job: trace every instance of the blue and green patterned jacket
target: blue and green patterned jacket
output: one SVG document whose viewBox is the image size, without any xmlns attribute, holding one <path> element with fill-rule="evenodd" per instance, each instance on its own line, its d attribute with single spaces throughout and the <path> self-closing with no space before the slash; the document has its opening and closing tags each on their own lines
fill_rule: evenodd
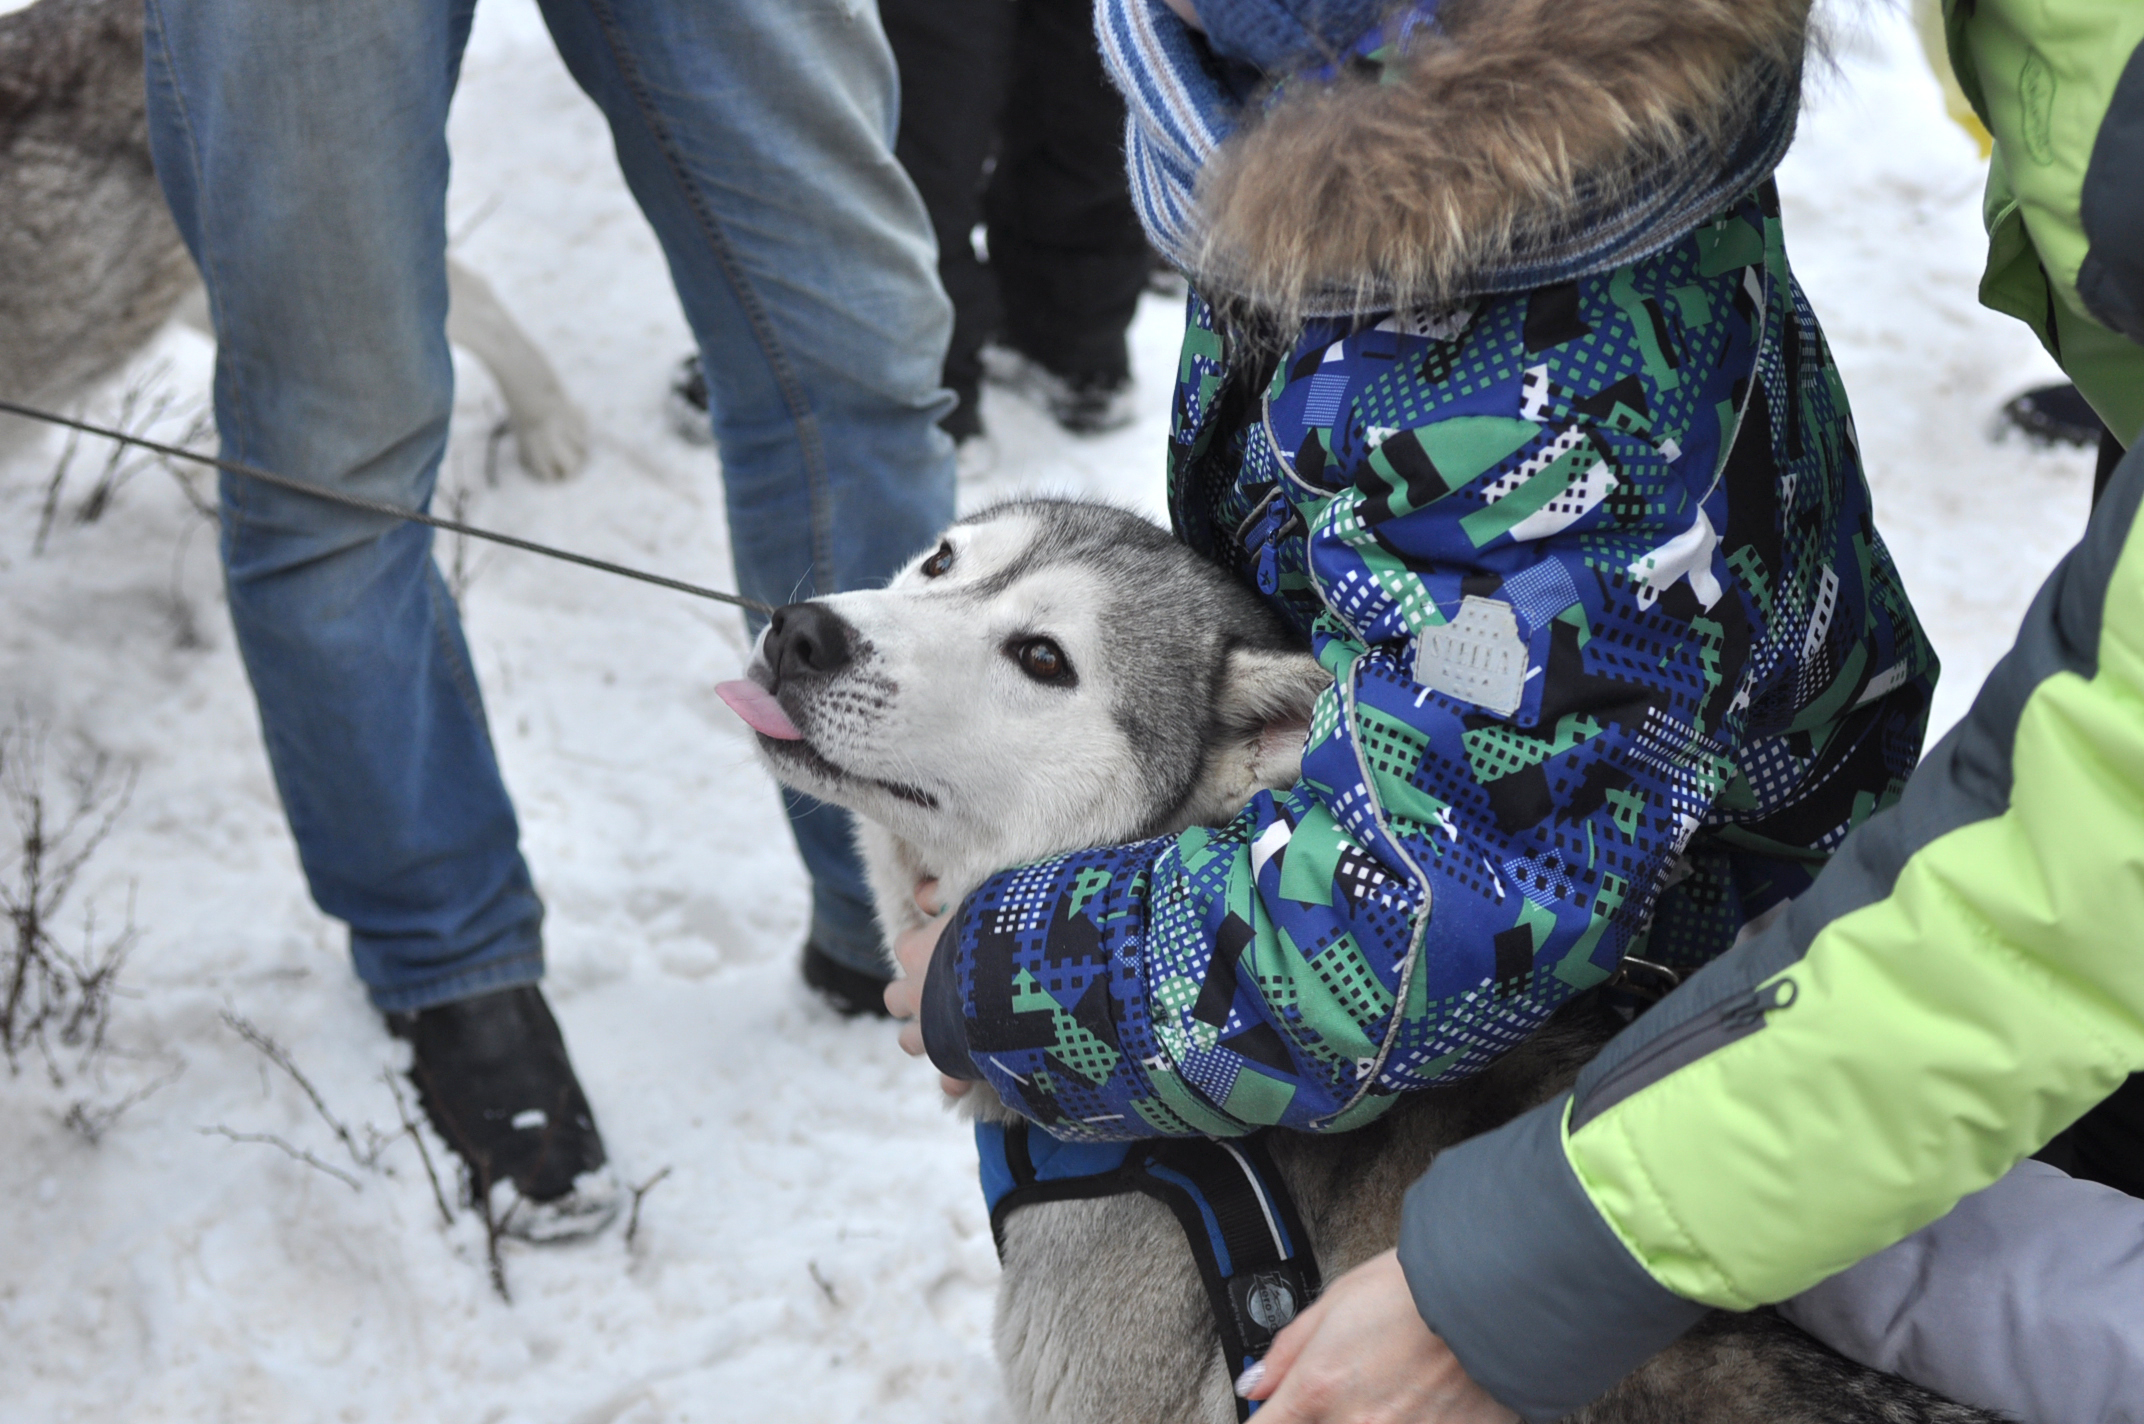
<svg viewBox="0 0 2144 1424">
<path fill-rule="evenodd" d="M 1179 537 L 1253 581 L 1307 638 L 1336 683 L 1317 706 L 1297 784 L 1256 798 L 1229 825 L 1073 854 L 995 876 L 961 905 L 936 951 L 933 998 L 956 987 L 960 1012 L 929 1023 L 931 1056 L 947 1071 L 986 1078 L 1008 1103 L 1060 1136 L 1093 1138 L 1359 1127 L 1402 1092 L 1474 1073 L 1631 955 L 1687 969 L 1727 949 L 1745 920 L 1798 890 L 1850 827 L 1896 794 L 1918 754 L 1936 664 L 1873 525 L 1848 406 L 1821 334 L 1787 267 L 1770 184 L 1652 257 L 1605 274 L 1439 312 L 1313 322 L 1270 373 L 1232 352 L 1208 306 L 1192 297 L 1172 433 L 1171 502 Z"/>
</svg>

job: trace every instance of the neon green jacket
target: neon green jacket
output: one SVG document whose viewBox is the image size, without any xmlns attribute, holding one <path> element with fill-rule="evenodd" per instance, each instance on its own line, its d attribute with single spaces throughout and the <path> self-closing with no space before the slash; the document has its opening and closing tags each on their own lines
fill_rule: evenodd
<svg viewBox="0 0 2144 1424">
<path fill-rule="evenodd" d="M 1592 1399 L 1714 1306 L 1740 1310 L 1788 1298 L 1925 1225 L 2035 1151 L 2144 1065 L 2144 590 L 2144 449 L 2121 462 L 2083 540 L 2039 592 L 2013 650 L 1989 678 L 1967 718 L 1923 760 L 1900 803 L 1867 822 L 1780 920 L 1707 967 L 1611 1043 L 1570 1093 L 1498 1131 L 1446 1152 L 1409 1194 L 1400 1251 L 1419 1308 L 1479 1383 L 1531 1420 L 1555 1419 Z"/>
<path fill-rule="evenodd" d="M 1985 305 L 2027 322 L 2125 447 L 2132 446 L 2144 422 L 2144 315 L 2136 300 L 2137 265 L 2144 260 L 2144 235 L 2133 187 L 2127 208 L 2112 204 L 2116 163 L 2137 161 L 2134 55 L 2144 40 L 2144 5 L 2136 0 L 1945 0 L 1944 9 L 1953 70 L 1976 114 L 1995 137 L 1983 210 L 1991 245 L 1979 295 Z M 2105 211 L 2088 217 L 2086 193 L 2095 190 Z M 2127 85 L 2132 109 L 2124 115 L 2116 91 Z M 2130 284 L 2126 301 L 2121 293 L 2123 264 Z"/>
<path fill-rule="evenodd" d="M 1935 1220 L 2055 1136 L 2144 1066 L 2144 527 L 2144 451 L 2133 449 L 2116 470 L 2083 540 L 2051 576 L 1966 719 L 1923 760 L 1900 803 L 1864 824 L 1783 917 L 1718 959 L 1617 1038 L 1563 1098 L 1443 1155 L 1409 1194 L 1399 1253 L 1421 1312 L 1475 1379 L 1530 1420 L 1552 1420 L 1592 1400 L 1714 1306 L 1740 1310 L 1788 1298 Z M 2112 0 L 1953 0 L 1952 25 L 1980 69 L 1969 90 L 1998 140 L 1988 300 L 2018 310 L 2039 282 L 2037 327 L 2103 414 L 2133 442 L 2144 413 L 2144 255 L 2144 2 Z M 2071 104 L 2084 91 L 2101 95 L 2095 124 Z"/>
</svg>

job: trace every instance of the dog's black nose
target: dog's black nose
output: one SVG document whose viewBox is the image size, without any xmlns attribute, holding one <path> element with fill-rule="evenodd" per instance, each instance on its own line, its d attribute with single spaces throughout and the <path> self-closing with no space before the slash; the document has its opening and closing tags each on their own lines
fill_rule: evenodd
<svg viewBox="0 0 2144 1424">
<path fill-rule="evenodd" d="M 775 610 L 771 616 L 763 653 L 779 684 L 787 683 L 792 677 L 829 675 L 846 666 L 851 657 L 853 630 L 826 605 L 814 602 L 789 603 Z"/>
</svg>

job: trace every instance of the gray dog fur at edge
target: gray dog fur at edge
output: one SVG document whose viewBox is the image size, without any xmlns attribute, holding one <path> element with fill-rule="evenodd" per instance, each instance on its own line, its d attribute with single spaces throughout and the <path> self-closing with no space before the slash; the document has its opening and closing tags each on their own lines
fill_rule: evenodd
<svg viewBox="0 0 2144 1424">
<path fill-rule="evenodd" d="M 120 370 L 174 316 L 214 338 L 206 298 L 156 179 L 148 140 L 141 0 L 43 0 L 0 18 L 0 334 L 0 397 L 69 415 L 84 395 Z M 546 358 L 479 274 L 449 256 L 447 337 L 483 362 L 499 389 L 521 466 L 538 480 L 568 479 L 586 464 L 587 422 Z M 35 435 L 31 421 L 0 414 L 0 454 Z"/>
</svg>

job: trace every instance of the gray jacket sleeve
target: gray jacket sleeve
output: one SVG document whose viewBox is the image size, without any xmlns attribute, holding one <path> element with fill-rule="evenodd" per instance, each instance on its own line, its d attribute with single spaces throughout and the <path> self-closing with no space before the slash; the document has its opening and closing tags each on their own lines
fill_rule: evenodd
<svg viewBox="0 0 2144 1424">
<path fill-rule="evenodd" d="M 2004 1412 L 2032 1424 L 2144 1424 L 2144 1201 L 2027 1159 L 1992 1186 L 1962 1200 L 1947 1216 L 1778 1307 L 1783 1315 L 1841 1353 L 1867 1366 L 1894 1373 L 1964 1403 Z"/>
</svg>

